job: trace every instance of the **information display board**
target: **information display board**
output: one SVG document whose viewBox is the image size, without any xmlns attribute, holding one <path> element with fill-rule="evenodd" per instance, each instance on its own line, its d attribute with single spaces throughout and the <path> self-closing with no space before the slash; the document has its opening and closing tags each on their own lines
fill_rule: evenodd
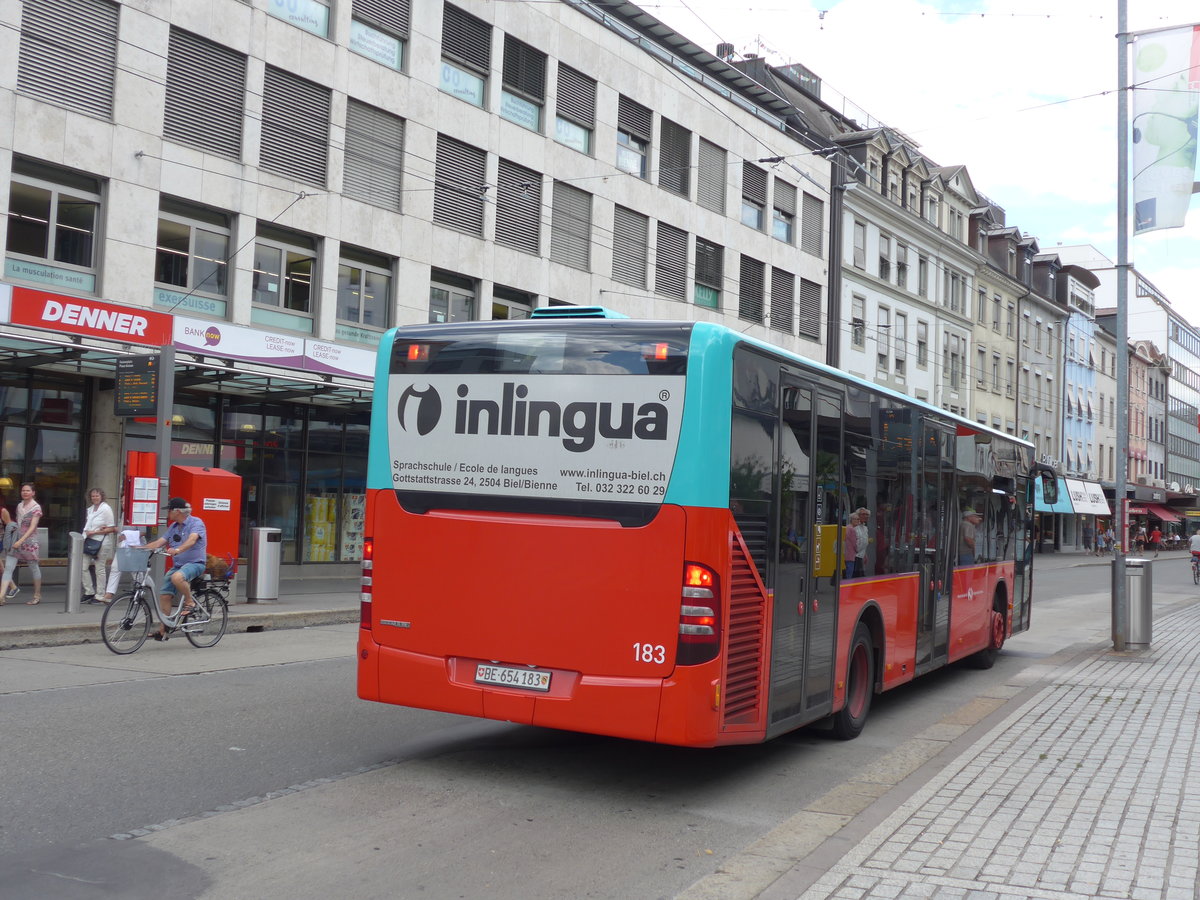
<svg viewBox="0 0 1200 900">
<path fill-rule="evenodd" d="M 145 356 L 123 357 L 117 359 L 114 395 L 114 412 L 116 416 L 132 417 L 155 416 L 157 411 L 159 356 Z"/>
</svg>

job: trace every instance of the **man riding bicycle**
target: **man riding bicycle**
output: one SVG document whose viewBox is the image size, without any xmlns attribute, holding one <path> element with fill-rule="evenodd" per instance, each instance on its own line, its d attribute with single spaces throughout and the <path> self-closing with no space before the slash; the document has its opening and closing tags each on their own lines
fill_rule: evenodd
<svg viewBox="0 0 1200 900">
<path fill-rule="evenodd" d="M 206 530 L 203 520 L 191 515 L 191 505 L 183 498 L 176 497 L 170 499 L 167 506 L 169 524 L 163 536 L 143 546 L 150 549 L 166 545 L 165 554 L 173 559 L 173 566 L 166 574 L 160 596 L 160 607 L 165 615 L 170 616 L 175 593 L 180 593 L 183 599 L 182 607 L 186 612 L 195 607 L 189 583 L 204 572 L 207 557 Z M 166 640 L 166 630 L 164 625 L 153 636 L 155 640 Z"/>
</svg>

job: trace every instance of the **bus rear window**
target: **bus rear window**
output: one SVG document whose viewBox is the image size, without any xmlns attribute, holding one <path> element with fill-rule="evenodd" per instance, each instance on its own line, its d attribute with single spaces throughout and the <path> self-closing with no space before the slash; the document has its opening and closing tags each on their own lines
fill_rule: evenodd
<svg viewBox="0 0 1200 900">
<path fill-rule="evenodd" d="M 421 333 L 403 332 L 397 335 L 391 366 L 391 374 L 634 375 L 686 375 L 688 335 L 677 327 L 630 329 L 627 324 L 618 334 L 609 329 L 582 328 L 576 321 L 568 331 L 560 326 L 550 331 L 541 323 L 525 327 L 511 322 L 501 327 L 485 325 L 448 330 L 419 329 Z"/>
</svg>

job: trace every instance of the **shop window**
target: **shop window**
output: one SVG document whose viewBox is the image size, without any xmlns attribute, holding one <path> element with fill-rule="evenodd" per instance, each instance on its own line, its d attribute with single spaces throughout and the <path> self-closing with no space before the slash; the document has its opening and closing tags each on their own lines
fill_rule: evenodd
<svg viewBox="0 0 1200 900">
<path fill-rule="evenodd" d="M 491 26 L 486 22 L 450 4 L 444 4 L 442 46 L 442 60 L 439 85 L 441 90 L 475 106 L 484 107 L 487 79 L 491 64 Z"/>
<path fill-rule="evenodd" d="M 431 277 L 429 322 L 434 323 L 461 322 L 472 321 L 477 317 L 475 313 L 477 293 L 476 283 L 472 280 L 446 272 L 435 270 Z"/>
<path fill-rule="evenodd" d="M 245 92 L 246 59 L 244 55 L 180 29 L 171 28 L 167 63 L 166 96 L 163 131 L 164 137 L 234 159 L 241 159 Z"/>
<path fill-rule="evenodd" d="M 555 126 L 555 140 L 584 154 L 590 154 L 592 150 L 592 137 L 595 127 L 596 80 L 560 63 L 558 69 L 558 81 L 557 110 Z"/>
<path fill-rule="evenodd" d="M 536 305 L 536 298 L 533 294 L 497 285 L 493 287 L 492 320 L 519 320 L 529 318 Z"/>
<path fill-rule="evenodd" d="M 314 330 L 316 265 L 317 238 L 260 223 L 255 245 L 252 297 L 255 307 L 251 313 L 252 323 L 312 334 Z"/>
<path fill-rule="evenodd" d="M 260 162 L 262 168 L 294 179 L 324 186 L 326 182 L 331 100 L 331 92 L 328 88 L 268 65 L 265 72 L 261 129 Z"/>
<path fill-rule="evenodd" d="M 504 38 L 501 103 L 500 116 L 537 133 L 542 130 L 542 108 L 545 98 L 546 54 L 517 39 L 507 33 Z"/>
<path fill-rule="evenodd" d="M 43 100 L 108 120 L 112 117 L 117 59 L 119 6 L 110 0 L 40 0 L 22 4 L 17 80 L 19 90 Z"/>
<path fill-rule="evenodd" d="M 85 292 L 94 292 L 96 275 L 95 258 L 101 187 L 99 180 L 67 170 L 15 158 L 10 189 L 5 267 L 5 278 Z"/>
<path fill-rule="evenodd" d="M 156 245 L 154 305 L 170 309 L 221 318 L 227 318 L 228 276 L 228 262 L 230 254 L 230 217 L 225 214 L 164 197 L 160 205 Z"/>
<path fill-rule="evenodd" d="M 697 237 L 695 243 L 695 273 L 694 298 L 696 305 L 713 309 L 720 309 L 723 289 L 723 273 L 724 247 L 718 244 Z"/>
<path fill-rule="evenodd" d="M 396 70 L 402 70 L 410 24 L 410 0 L 353 0 L 349 46 L 352 51 Z"/>
<path fill-rule="evenodd" d="M 343 245 L 339 265 L 337 304 L 337 338 L 366 343 L 378 341 L 379 333 L 390 326 L 392 263 L 387 257 Z"/>
<path fill-rule="evenodd" d="M 617 131 L 616 165 L 620 170 L 643 179 L 647 178 L 649 153 L 652 130 L 652 113 L 648 108 L 622 95 L 619 97 Z"/>
<path fill-rule="evenodd" d="M 269 0 L 267 8 L 269 13 L 297 27 L 323 37 L 329 37 L 329 3 L 322 0 Z"/>
</svg>

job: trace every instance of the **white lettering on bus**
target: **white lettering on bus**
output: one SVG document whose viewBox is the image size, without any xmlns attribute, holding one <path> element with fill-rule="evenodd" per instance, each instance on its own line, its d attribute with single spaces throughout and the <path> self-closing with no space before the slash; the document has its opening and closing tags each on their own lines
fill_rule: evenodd
<svg viewBox="0 0 1200 900">
<path fill-rule="evenodd" d="M 43 322 L 57 322 L 135 336 L 144 337 L 149 323 L 145 317 L 128 313 L 85 306 L 77 304 L 63 304 L 56 301 L 48 301 L 43 309 L 42 318 Z"/>
</svg>

